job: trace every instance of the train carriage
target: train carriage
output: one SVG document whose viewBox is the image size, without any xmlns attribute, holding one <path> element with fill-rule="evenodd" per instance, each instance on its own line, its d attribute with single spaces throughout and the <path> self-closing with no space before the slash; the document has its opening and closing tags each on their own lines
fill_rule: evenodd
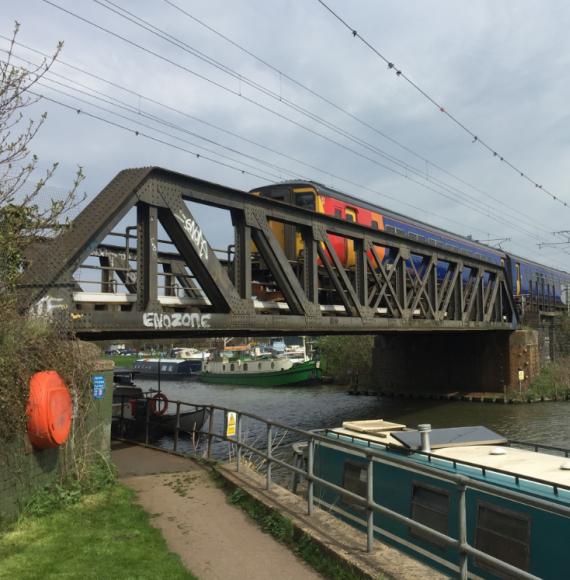
<svg viewBox="0 0 570 580">
<path fill-rule="evenodd" d="M 254 189 L 250 193 L 294 205 L 343 220 L 353 222 L 371 228 L 405 236 L 415 241 L 424 242 L 434 246 L 462 252 L 495 265 L 503 265 L 516 302 L 523 308 L 529 306 L 543 310 L 567 309 L 567 296 L 570 286 L 570 273 L 545 266 L 524 258 L 512 255 L 473 240 L 430 225 L 311 181 L 291 181 Z M 303 243 L 300 235 L 293 226 L 273 222 L 271 227 L 289 259 L 296 260 L 302 252 Z M 340 236 L 330 235 L 329 239 L 342 264 L 349 269 L 355 266 L 354 242 Z M 378 258 L 387 263 L 394 258 L 389 252 L 381 249 Z M 446 273 L 445 264 L 440 262 L 438 266 L 438 276 L 442 279 Z M 414 263 L 416 268 L 421 267 L 421 260 L 416 257 L 418 263 Z M 463 277 L 467 281 L 467 272 Z"/>
</svg>

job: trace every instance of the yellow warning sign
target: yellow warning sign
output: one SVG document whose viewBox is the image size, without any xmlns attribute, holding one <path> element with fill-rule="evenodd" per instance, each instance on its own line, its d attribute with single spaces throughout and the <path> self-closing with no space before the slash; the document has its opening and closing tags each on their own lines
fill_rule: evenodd
<svg viewBox="0 0 570 580">
<path fill-rule="evenodd" d="M 518 380 L 520 381 L 524 381 L 525 379 L 525 374 L 524 370 L 519 370 L 518 373 Z"/>
<path fill-rule="evenodd" d="M 236 434 L 236 428 L 237 416 L 236 412 L 231 412 L 231 411 L 227 413 L 227 423 L 226 436 L 229 437 L 234 437 Z"/>
</svg>

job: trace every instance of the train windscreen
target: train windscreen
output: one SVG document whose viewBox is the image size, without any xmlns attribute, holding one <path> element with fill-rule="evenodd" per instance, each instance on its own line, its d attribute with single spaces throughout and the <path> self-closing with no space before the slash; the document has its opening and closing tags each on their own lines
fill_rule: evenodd
<svg viewBox="0 0 570 580">
<path fill-rule="evenodd" d="M 303 192 L 301 193 L 297 193 L 295 199 L 295 204 L 300 207 L 310 210 L 315 211 L 315 194 L 312 192 Z"/>
</svg>

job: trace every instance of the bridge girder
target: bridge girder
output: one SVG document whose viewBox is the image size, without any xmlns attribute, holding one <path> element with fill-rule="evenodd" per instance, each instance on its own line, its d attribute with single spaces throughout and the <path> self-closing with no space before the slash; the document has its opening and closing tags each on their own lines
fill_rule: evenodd
<svg viewBox="0 0 570 580">
<path fill-rule="evenodd" d="M 383 331 L 514 330 L 518 321 L 505 269 L 471 255 L 356 224 L 159 168 L 142 168 L 121 171 L 61 234 L 48 244 L 38 244 L 30 251 L 20 297 L 33 314 L 59 317 L 67 321 L 79 337 L 83 339 L 288 334 L 374 333 Z M 213 248 L 187 202 L 220 208 L 231 213 L 233 248 L 224 258 Z M 303 251 L 290 261 L 275 234 L 275 223 L 294 229 L 303 243 Z M 329 236 L 340 236 L 354 247 L 354 264 L 347 268 L 337 254 Z M 114 231 L 135 209 L 136 215 L 121 234 Z M 110 243 L 110 236 L 122 236 L 124 244 Z M 77 272 L 91 271 L 89 280 Z M 98 283 L 98 292 L 86 289 Z M 161 240 L 161 232 L 170 239 Z"/>
</svg>

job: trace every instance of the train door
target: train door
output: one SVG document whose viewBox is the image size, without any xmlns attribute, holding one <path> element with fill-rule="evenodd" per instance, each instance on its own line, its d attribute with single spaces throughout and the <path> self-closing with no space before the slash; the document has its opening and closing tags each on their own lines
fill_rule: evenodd
<svg viewBox="0 0 570 580">
<path fill-rule="evenodd" d="M 346 239 L 346 266 L 349 267 L 354 266 L 356 262 L 355 255 L 354 241 Z M 357 214 L 356 209 L 349 207 L 345 208 L 346 221 L 357 223 Z"/>
<path fill-rule="evenodd" d="M 520 296 L 521 292 L 521 270 L 520 263 L 517 262 L 515 265 L 515 274 L 516 278 L 515 285 L 515 294 L 516 296 Z"/>
<path fill-rule="evenodd" d="M 294 190 L 294 204 L 302 208 L 313 211 L 317 211 L 316 200 L 316 191 L 312 188 L 298 188 Z M 301 233 L 297 231 L 295 233 L 294 248 L 293 250 L 295 259 L 300 254 L 304 247 Z M 293 226 L 288 226 L 290 227 L 294 230 Z"/>
<path fill-rule="evenodd" d="M 291 227 L 279 222 L 269 220 L 269 225 L 279 244 L 284 250 L 289 259 L 294 259 L 294 239 L 291 241 Z M 251 191 L 252 195 L 259 195 L 282 202 L 291 204 L 294 203 L 290 186 L 276 186 L 264 189 L 261 191 Z M 257 252 L 256 246 L 252 243 L 253 251 Z"/>
</svg>

